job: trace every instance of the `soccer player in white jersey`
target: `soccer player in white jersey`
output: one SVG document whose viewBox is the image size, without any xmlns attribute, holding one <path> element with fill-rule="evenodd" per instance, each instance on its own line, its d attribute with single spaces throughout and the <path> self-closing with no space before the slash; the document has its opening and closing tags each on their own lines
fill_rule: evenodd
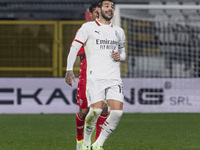
<svg viewBox="0 0 200 150">
<path fill-rule="evenodd" d="M 76 127 L 77 135 L 76 140 L 77 138 L 76 150 L 82 150 L 83 136 L 83 132 L 84 128 L 85 118 L 88 112 L 89 112 L 89 108 L 87 103 L 86 92 L 86 74 L 87 66 L 85 53 L 84 46 L 84 44 L 79 51 L 77 55 L 78 56 L 80 57 L 80 62 L 81 62 L 79 75 L 79 79 L 78 83 L 76 96 L 77 98 L 77 103 L 79 107 L 79 111 L 76 115 Z M 104 122 L 107 118 L 108 114 L 108 108 L 106 102 L 103 110 L 97 121 L 96 126 L 96 131 L 95 142 L 98 137 L 101 131 L 102 126 Z M 98 19 L 98 3 L 92 3 L 89 7 L 89 20 L 86 20 L 87 21 L 94 21 L 97 17 Z M 67 79 L 68 74 L 67 73 L 65 78 Z M 87 17 L 85 18 L 87 19 Z"/>
<path fill-rule="evenodd" d="M 90 146 L 92 150 L 103 150 L 102 146 L 109 135 L 113 132 L 117 125 L 123 113 L 123 104 L 124 96 L 122 92 L 122 83 L 120 75 L 120 61 L 125 61 L 125 49 L 124 47 L 125 37 L 123 29 L 117 26 L 111 24 L 111 20 L 114 14 L 114 4 L 112 0 L 100 0 L 99 5 L 99 20 L 91 22 L 84 23 L 77 33 L 74 41 L 71 46 L 67 61 L 67 71 L 68 77 L 65 81 L 70 85 L 72 85 L 72 79 L 75 83 L 75 79 L 73 71 L 73 66 L 76 59 L 76 55 L 83 44 L 85 45 L 85 49 L 87 64 L 87 79 L 86 94 L 88 102 L 88 105 L 90 108 L 89 112 L 86 117 L 84 132 L 83 150 L 90 150 Z M 102 130 L 97 140 L 91 145 L 91 136 L 95 126 L 97 119 L 101 113 L 103 108 L 104 101 L 105 99 L 110 108 L 110 114 L 104 123 Z"/>
</svg>

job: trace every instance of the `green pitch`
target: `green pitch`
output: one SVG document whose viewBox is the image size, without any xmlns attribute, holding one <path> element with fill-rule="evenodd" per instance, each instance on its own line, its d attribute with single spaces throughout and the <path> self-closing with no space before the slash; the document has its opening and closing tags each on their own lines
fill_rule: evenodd
<svg viewBox="0 0 200 150">
<path fill-rule="evenodd" d="M 104 144 L 104 149 L 107 150 L 200 150 L 200 114 L 124 114 L 117 128 Z M 75 114 L 52 114 L 46 115 L 45 113 L 40 115 L 0 115 L 0 150 L 75 150 L 76 138 L 75 118 Z"/>
</svg>

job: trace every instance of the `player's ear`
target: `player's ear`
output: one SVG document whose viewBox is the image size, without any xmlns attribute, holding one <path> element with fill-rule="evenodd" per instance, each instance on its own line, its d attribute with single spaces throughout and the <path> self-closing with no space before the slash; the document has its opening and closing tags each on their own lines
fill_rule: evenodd
<svg viewBox="0 0 200 150">
<path fill-rule="evenodd" d="M 92 19 L 92 13 L 89 12 L 89 15 L 91 21 Z"/>
</svg>

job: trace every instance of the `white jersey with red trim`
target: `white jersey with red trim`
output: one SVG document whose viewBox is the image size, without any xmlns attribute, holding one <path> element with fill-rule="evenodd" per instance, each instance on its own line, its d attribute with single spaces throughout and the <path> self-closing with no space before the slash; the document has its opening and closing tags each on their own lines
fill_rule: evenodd
<svg viewBox="0 0 200 150">
<path fill-rule="evenodd" d="M 85 44 L 85 49 L 87 64 L 87 78 L 89 79 L 93 78 L 102 79 L 117 79 L 121 80 L 120 73 L 120 63 L 119 61 L 115 61 L 112 57 L 112 52 L 113 50 L 117 52 L 120 44 L 121 44 L 122 46 L 125 41 L 125 37 L 123 29 L 117 26 L 110 24 L 111 25 L 106 25 L 102 24 L 97 20 L 94 21 L 85 23 L 84 23 L 77 33 L 75 40 L 76 41 L 82 44 Z"/>
</svg>

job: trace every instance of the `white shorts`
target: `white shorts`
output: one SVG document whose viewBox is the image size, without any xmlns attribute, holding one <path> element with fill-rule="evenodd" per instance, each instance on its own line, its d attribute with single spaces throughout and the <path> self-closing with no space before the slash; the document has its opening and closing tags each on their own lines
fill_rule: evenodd
<svg viewBox="0 0 200 150">
<path fill-rule="evenodd" d="M 117 100 L 123 103 L 124 99 L 124 97 L 122 89 L 122 84 L 121 80 L 107 79 L 87 79 L 86 91 L 86 95 L 88 103 L 88 106 L 90 106 L 90 105 L 100 101 L 111 100 L 109 99 L 116 100 Z"/>
</svg>

